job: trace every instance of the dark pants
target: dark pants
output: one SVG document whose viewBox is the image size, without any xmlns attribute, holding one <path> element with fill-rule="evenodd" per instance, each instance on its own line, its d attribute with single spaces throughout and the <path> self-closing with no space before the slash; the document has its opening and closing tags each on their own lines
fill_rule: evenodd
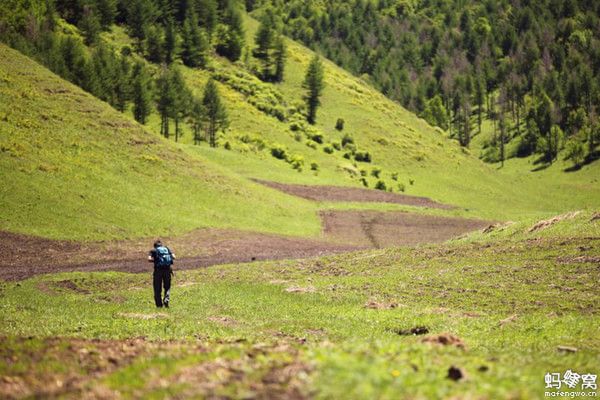
<svg viewBox="0 0 600 400">
<path fill-rule="evenodd" d="M 154 295 L 155 303 L 157 307 L 162 307 L 164 303 L 168 304 L 170 297 L 171 277 L 170 268 L 155 268 L 153 275 L 153 281 Z M 162 296 L 162 290 L 163 286 L 165 291 L 164 298 Z"/>
</svg>

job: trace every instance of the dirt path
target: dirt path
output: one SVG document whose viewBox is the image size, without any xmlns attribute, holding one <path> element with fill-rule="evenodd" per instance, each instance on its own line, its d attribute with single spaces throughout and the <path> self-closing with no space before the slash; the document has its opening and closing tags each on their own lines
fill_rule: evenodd
<svg viewBox="0 0 600 400">
<path fill-rule="evenodd" d="M 212 229 L 201 229 L 181 236 L 163 239 L 177 254 L 176 269 L 191 269 L 227 263 L 241 263 L 262 260 L 305 258 L 364 249 L 444 241 L 463 233 L 488 226 L 488 222 L 476 220 L 422 215 L 403 212 L 352 211 L 322 211 L 321 215 L 323 226 L 322 238 L 308 239 L 234 230 Z M 0 280 L 20 280 L 39 274 L 72 271 L 101 271 L 112 270 L 137 273 L 150 271 L 152 267 L 145 259 L 154 238 L 135 240 L 83 243 L 52 240 L 4 232 L 0 232 L 0 254 L 8 254 L 12 256 L 0 258 Z"/>
<path fill-rule="evenodd" d="M 445 209 L 452 209 L 456 207 L 439 203 L 425 197 L 414 196 L 385 192 L 386 191 L 368 189 L 334 186 L 326 186 L 304 185 L 286 184 L 255 179 L 255 181 L 264 185 L 284 192 L 296 196 L 315 201 L 344 202 L 370 202 L 391 203 L 430 208 Z"/>
</svg>

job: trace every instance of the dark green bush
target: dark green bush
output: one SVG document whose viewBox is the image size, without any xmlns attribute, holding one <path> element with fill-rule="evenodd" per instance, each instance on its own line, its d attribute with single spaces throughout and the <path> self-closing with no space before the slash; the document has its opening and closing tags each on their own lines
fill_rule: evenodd
<svg viewBox="0 0 600 400">
<path fill-rule="evenodd" d="M 381 168 L 376 167 L 371 170 L 371 175 L 377 178 L 379 178 L 382 170 L 381 169 Z"/>
<path fill-rule="evenodd" d="M 323 147 L 323 151 L 328 154 L 332 154 L 334 151 L 334 149 L 330 146 L 328 145 Z"/>
<path fill-rule="evenodd" d="M 375 186 L 375 189 L 379 190 L 386 191 L 387 189 L 386 183 L 382 180 L 378 180 Z"/>
<path fill-rule="evenodd" d="M 354 158 L 356 161 L 361 162 L 371 162 L 371 154 L 365 151 L 359 151 L 355 153 Z"/>
<path fill-rule="evenodd" d="M 285 160 L 287 155 L 286 149 L 282 146 L 277 144 L 271 148 L 271 152 L 272 156 L 278 159 Z"/>
<path fill-rule="evenodd" d="M 349 144 L 354 144 L 354 140 L 353 139 L 350 135 L 346 134 L 345 134 L 342 139 L 341 143 L 343 147 L 345 147 Z"/>
<path fill-rule="evenodd" d="M 336 122 L 335 129 L 339 131 L 342 131 L 344 128 L 344 119 L 340 118 L 338 118 Z"/>
</svg>

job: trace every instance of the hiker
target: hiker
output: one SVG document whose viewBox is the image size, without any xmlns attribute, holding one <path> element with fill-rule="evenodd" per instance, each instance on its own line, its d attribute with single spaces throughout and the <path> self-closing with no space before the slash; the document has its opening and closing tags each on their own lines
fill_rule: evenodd
<svg viewBox="0 0 600 400">
<path fill-rule="evenodd" d="M 175 256 L 168 247 L 164 246 L 160 240 L 157 240 L 154 244 L 154 248 L 149 253 L 148 262 L 154 262 L 153 282 L 154 296 L 156 307 L 169 307 L 170 297 L 171 276 L 174 272 L 172 267 Z M 162 286 L 165 292 L 164 297 L 162 297 Z"/>
</svg>

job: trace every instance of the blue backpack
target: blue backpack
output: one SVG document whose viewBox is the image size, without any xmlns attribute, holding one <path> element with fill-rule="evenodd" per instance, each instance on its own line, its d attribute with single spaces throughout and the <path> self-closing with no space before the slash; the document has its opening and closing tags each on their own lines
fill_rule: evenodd
<svg viewBox="0 0 600 400">
<path fill-rule="evenodd" d="M 170 251 L 167 247 L 163 246 L 160 246 L 155 249 L 156 250 L 156 254 L 155 265 L 158 267 L 165 267 L 163 268 L 170 267 L 173 263 L 173 259 L 172 255 Z"/>
</svg>

